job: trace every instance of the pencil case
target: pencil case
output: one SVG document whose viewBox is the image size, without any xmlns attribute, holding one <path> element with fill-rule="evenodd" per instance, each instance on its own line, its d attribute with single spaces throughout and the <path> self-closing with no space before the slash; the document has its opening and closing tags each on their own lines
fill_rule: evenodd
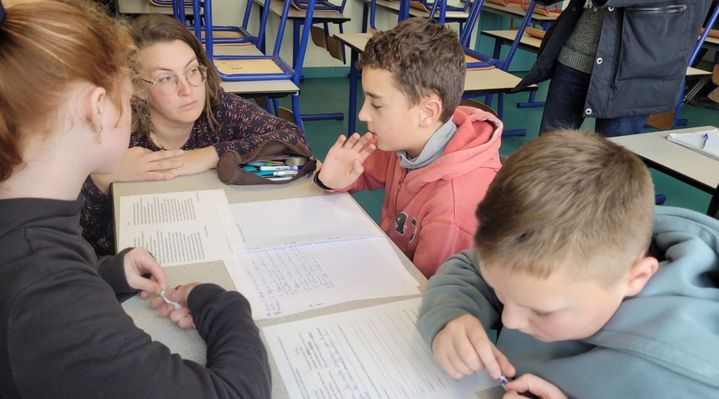
<svg viewBox="0 0 719 399">
<path fill-rule="evenodd" d="M 303 143 L 291 144 L 273 140 L 259 144 L 253 151 L 241 154 L 234 150 L 230 150 L 221 154 L 217 167 L 217 173 L 219 178 L 223 183 L 237 185 L 272 184 L 285 184 L 299 179 L 305 176 L 310 176 L 317 166 L 317 162 L 308 146 Z M 261 175 L 248 171 L 248 165 L 256 165 L 265 162 L 281 162 L 287 160 L 288 165 L 297 165 L 297 173 L 291 176 L 279 172 L 275 175 Z"/>
</svg>

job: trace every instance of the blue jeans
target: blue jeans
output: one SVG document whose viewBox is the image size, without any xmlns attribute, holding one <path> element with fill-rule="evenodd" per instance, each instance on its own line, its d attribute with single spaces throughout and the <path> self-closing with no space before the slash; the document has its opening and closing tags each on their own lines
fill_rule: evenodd
<svg viewBox="0 0 719 399">
<path fill-rule="evenodd" d="M 584 117 L 584 106 L 590 80 L 590 75 L 576 70 L 557 62 L 549 87 L 540 128 L 540 134 L 559 128 L 578 129 L 582 124 Z M 634 116 L 604 119 L 599 117 L 596 121 L 595 131 L 609 137 L 640 133 L 649 115 Z"/>
</svg>

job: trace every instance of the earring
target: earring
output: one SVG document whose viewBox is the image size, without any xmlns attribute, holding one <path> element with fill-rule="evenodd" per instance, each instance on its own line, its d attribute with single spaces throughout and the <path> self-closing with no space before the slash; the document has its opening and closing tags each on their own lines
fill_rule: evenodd
<svg viewBox="0 0 719 399">
<path fill-rule="evenodd" d="M 94 133 L 95 133 L 98 144 L 102 144 L 102 135 L 103 127 L 101 124 L 99 125 L 94 126 Z"/>
</svg>

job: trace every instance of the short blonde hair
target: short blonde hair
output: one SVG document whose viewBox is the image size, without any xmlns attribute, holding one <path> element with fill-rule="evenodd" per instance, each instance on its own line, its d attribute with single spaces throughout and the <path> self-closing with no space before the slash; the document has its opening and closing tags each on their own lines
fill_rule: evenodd
<svg viewBox="0 0 719 399">
<path fill-rule="evenodd" d="M 566 130 L 545 134 L 525 145 L 507 160 L 490 186 L 476 213 L 480 226 L 474 237 L 482 267 L 506 267 L 545 279 L 562 265 L 572 277 L 596 279 L 607 285 L 616 282 L 626 271 L 631 263 L 649 248 L 654 218 L 654 189 L 648 169 L 639 158 L 629 151 L 597 134 Z"/>
</svg>

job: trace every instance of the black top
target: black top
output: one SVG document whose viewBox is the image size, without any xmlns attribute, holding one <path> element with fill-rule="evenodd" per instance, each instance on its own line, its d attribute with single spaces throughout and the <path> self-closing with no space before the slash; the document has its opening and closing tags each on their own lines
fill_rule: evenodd
<svg viewBox="0 0 719 399">
<path fill-rule="evenodd" d="M 251 317 L 249 303 L 241 294 L 224 290 L 216 285 L 204 284 L 193 289 L 188 301 L 198 333 L 207 343 L 207 367 L 182 359 L 135 326 L 118 302 L 116 295 L 132 293 L 124 275 L 122 254 L 97 260 L 92 248 L 81 236 L 79 221 L 82 202 L 24 198 L 0 201 L 0 348 L 0 398 L 265 398 L 270 397 L 270 377 L 267 355 Z"/>
</svg>

